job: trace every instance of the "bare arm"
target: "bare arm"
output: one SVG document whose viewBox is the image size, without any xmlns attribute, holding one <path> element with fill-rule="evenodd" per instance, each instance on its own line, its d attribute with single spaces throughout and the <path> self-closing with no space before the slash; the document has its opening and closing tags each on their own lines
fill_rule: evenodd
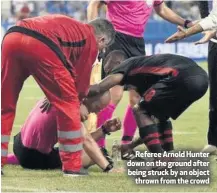
<svg viewBox="0 0 217 193">
<path fill-rule="evenodd" d="M 107 120 L 103 125 L 103 126 L 106 130 L 106 132 L 115 132 L 121 129 L 121 122 L 119 118 L 114 118 L 110 120 Z M 95 141 L 97 141 L 104 136 L 105 136 L 105 132 L 104 134 L 102 127 L 100 128 L 98 128 L 95 132 L 91 133 L 91 135 Z"/>
<path fill-rule="evenodd" d="M 172 10 L 163 2 L 164 3 L 162 3 L 158 6 L 155 7 L 155 10 L 158 15 L 164 19 L 174 24 L 175 24 L 179 25 L 184 26 L 185 22 L 185 19 L 184 19 L 177 14 Z M 190 23 L 189 22 L 188 27 L 192 26 L 192 23 Z"/>
<path fill-rule="evenodd" d="M 111 88 L 115 86 L 120 84 L 123 79 L 124 75 L 120 73 L 116 74 L 115 74 L 107 76 L 107 77 L 97 84 L 94 85 L 90 87 L 89 94 L 88 92 L 88 97 L 90 97 L 98 95 L 105 92 L 106 91 L 107 91 Z"/>
<path fill-rule="evenodd" d="M 195 34 L 203 31 L 203 30 L 199 23 L 198 23 L 193 26 L 187 29 L 182 28 L 184 27 L 178 26 L 178 31 L 165 40 L 166 43 L 170 43 L 175 42 L 179 40 L 181 40 L 185 38 Z"/>
<path fill-rule="evenodd" d="M 84 145 L 83 143 L 84 149 L 86 153 L 93 161 L 95 163 L 101 168 L 104 169 L 109 165 L 109 163 L 103 155 L 94 139 L 93 139 L 91 135 L 86 132 L 86 129 L 82 123 L 83 127 L 84 139 Z"/>
<path fill-rule="evenodd" d="M 102 7 L 104 3 L 98 0 L 91 0 L 89 3 L 88 7 L 87 8 L 87 17 L 88 21 L 90 21 L 98 17 L 98 13 L 100 8 Z"/>
<path fill-rule="evenodd" d="M 189 28 L 185 30 L 184 29 L 185 35 L 185 37 L 188 37 L 194 34 L 195 34 L 199 33 L 203 31 L 203 29 L 199 23 L 196 24 L 190 28 Z"/>
<path fill-rule="evenodd" d="M 102 128 L 98 128 L 97 130 L 91 133 L 92 138 L 96 141 L 97 141 L 101 138 L 105 136 L 104 131 L 103 133 Z"/>
</svg>

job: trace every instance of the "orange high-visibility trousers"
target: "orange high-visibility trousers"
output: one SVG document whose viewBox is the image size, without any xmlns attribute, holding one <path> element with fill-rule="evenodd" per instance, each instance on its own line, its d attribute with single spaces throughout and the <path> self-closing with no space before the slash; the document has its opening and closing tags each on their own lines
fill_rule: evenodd
<svg viewBox="0 0 217 193">
<path fill-rule="evenodd" d="M 2 86 L 1 91 L 2 96 L 1 123 L 2 130 L 1 131 L 1 150 L 2 166 L 6 163 L 9 139 L 11 134 L 13 124 L 16 110 L 17 101 L 24 82 L 29 75 L 32 75 L 52 105 L 54 105 L 58 111 L 57 115 L 58 133 L 58 140 L 61 160 L 63 164 L 63 171 L 78 171 L 81 167 L 81 151 L 83 147 L 81 132 L 80 112 L 78 94 L 76 90 L 74 79 L 54 52 L 46 45 L 40 41 L 34 38 L 24 34 L 15 32 L 13 32 L 5 36 L 2 45 L 2 57 L 1 61 L 2 63 L 1 82 Z"/>
</svg>

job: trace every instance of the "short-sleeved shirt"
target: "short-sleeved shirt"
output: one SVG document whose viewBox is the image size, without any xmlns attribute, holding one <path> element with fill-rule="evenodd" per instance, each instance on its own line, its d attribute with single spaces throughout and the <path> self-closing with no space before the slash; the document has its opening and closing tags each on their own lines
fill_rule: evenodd
<svg viewBox="0 0 217 193">
<path fill-rule="evenodd" d="M 112 71 L 110 74 L 115 74 L 120 73 L 124 75 L 124 77 L 120 85 L 123 85 L 127 87 L 132 86 L 136 87 L 138 93 L 142 95 L 149 88 L 154 84 L 160 80 L 171 77 L 176 77 L 180 72 L 192 67 L 197 67 L 197 64 L 195 62 L 188 58 L 181 56 L 169 54 L 159 54 L 161 55 L 144 56 L 134 57 L 129 59 L 125 61 L 114 69 Z"/>
<path fill-rule="evenodd" d="M 158 6 L 162 3 L 163 3 L 163 0 L 146 0 L 135 1 L 137 0 L 120 1 L 106 0 L 104 1 L 107 5 L 107 19 L 112 22 L 116 31 L 129 35 L 136 37 L 143 37 L 146 25 L 152 13 L 153 7 Z"/>
<path fill-rule="evenodd" d="M 42 153 L 46 154 L 50 153 L 52 149 L 57 142 L 57 123 L 56 119 L 57 113 L 56 109 L 52 106 L 49 112 L 50 113 L 42 113 L 40 107 L 41 106 L 42 106 L 44 100 L 40 100 L 32 110 L 28 116 L 21 130 L 21 137 L 23 145 L 28 148 L 34 149 Z"/>
</svg>

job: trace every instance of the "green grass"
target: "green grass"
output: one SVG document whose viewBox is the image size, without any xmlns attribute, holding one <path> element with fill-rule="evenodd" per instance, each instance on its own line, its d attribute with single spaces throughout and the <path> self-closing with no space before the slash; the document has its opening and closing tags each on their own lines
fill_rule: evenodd
<svg viewBox="0 0 217 193">
<path fill-rule="evenodd" d="M 159 185 L 155 186 L 145 185 L 134 185 L 131 179 L 130 179 L 124 174 L 103 174 L 97 166 L 90 168 L 90 174 L 88 177 L 76 178 L 63 177 L 61 171 L 57 170 L 51 171 L 37 171 L 25 170 L 18 166 L 6 166 L 4 169 L 5 174 L 2 178 L 2 191 L 18 192 L 45 191 L 71 191 L 86 192 L 84 191 L 93 192 L 217 192 L 217 165 L 214 157 L 211 158 L 212 183 L 208 186 L 200 186 L 196 185 L 188 186 L 184 185 L 180 186 L 170 185 Z M 204 97 L 189 108 L 178 120 L 173 122 L 174 126 L 174 133 L 175 147 L 182 149 L 201 149 L 207 143 L 206 139 L 208 120 L 208 93 Z M 19 99 L 16 118 L 13 130 L 13 135 L 17 133 L 20 129 L 20 125 L 22 125 L 29 112 L 37 100 L 44 95 L 36 85 L 33 79 L 29 78 L 26 82 Z M 125 108 L 127 104 L 128 98 L 126 93 L 121 103 L 116 110 L 115 115 L 123 118 Z M 109 150 L 114 139 L 120 139 L 120 131 L 108 137 L 107 141 Z M 10 146 L 10 152 L 12 149 L 12 140 Z M 205 64 L 202 65 L 206 68 Z"/>
</svg>

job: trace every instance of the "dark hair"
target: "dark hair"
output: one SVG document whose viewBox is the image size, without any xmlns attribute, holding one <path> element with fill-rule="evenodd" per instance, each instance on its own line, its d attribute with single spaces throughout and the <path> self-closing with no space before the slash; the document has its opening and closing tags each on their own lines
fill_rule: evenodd
<svg viewBox="0 0 217 193">
<path fill-rule="evenodd" d="M 104 66 L 103 64 L 105 73 L 107 76 L 112 70 L 113 69 L 119 65 L 125 60 L 127 59 L 127 57 L 125 53 L 123 51 L 119 50 L 115 50 L 111 52 L 106 56 L 106 57 L 104 61 Z"/>
<path fill-rule="evenodd" d="M 108 41 L 110 45 L 113 41 L 115 37 L 115 33 L 116 33 L 114 28 L 111 22 L 105 19 L 101 18 L 96 18 L 98 19 L 95 19 L 89 22 L 89 24 L 93 26 L 95 30 L 95 34 L 98 36 L 104 35 L 106 36 Z"/>
</svg>

